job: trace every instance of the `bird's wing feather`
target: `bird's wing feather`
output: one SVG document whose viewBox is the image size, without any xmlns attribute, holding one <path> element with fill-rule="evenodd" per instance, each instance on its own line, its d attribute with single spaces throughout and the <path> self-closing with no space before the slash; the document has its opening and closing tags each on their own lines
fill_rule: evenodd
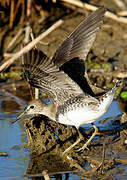
<svg viewBox="0 0 127 180">
<path fill-rule="evenodd" d="M 77 84 L 62 71 L 60 71 L 58 67 L 56 67 L 52 61 L 41 51 L 40 51 L 37 49 L 32 49 L 24 55 L 22 64 L 23 66 L 25 77 L 28 82 L 29 83 L 34 87 L 36 87 L 42 90 L 47 92 L 50 96 L 55 104 L 60 105 L 69 98 L 75 96 L 76 96 L 83 92 Z"/>
<path fill-rule="evenodd" d="M 94 97 L 94 93 L 92 88 L 91 88 L 89 79 L 87 75 L 87 71 L 85 65 L 86 57 L 95 39 L 96 35 L 97 32 L 101 25 L 102 24 L 105 11 L 105 8 L 103 7 L 99 8 L 99 9 L 92 13 L 80 23 L 77 27 L 68 37 L 57 50 L 52 59 L 52 60 L 57 67 L 58 67 L 67 74 L 68 74 L 70 78 L 74 80 L 80 86 L 84 92 L 89 94 Z"/>
<path fill-rule="evenodd" d="M 96 35 L 97 32 L 103 22 L 104 12 L 105 14 L 105 9 L 106 8 L 102 7 L 97 10 L 93 12 L 78 25 L 77 27 L 68 37 L 62 44 L 58 49 L 54 55 L 54 56 L 52 59 L 54 63 L 55 64 L 59 67 L 65 63 L 66 62 L 72 59 L 77 57 L 80 59 L 84 60 L 85 63 L 86 57 L 95 39 Z"/>
</svg>

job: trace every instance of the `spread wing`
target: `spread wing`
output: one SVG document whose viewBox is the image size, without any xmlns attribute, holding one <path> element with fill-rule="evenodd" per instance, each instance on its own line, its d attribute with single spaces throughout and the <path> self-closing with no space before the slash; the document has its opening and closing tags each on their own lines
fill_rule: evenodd
<svg viewBox="0 0 127 180">
<path fill-rule="evenodd" d="M 28 83 L 30 83 L 31 86 L 36 87 L 42 90 L 47 92 L 49 94 L 53 101 L 56 105 L 60 105 L 64 103 L 64 101 L 65 101 L 71 97 L 77 96 L 83 92 L 77 84 L 66 74 L 62 71 L 60 71 L 58 67 L 56 67 L 52 61 L 41 51 L 40 51 L 37 49 L 32 49 L 32 50 L 26 53 L 23 58 L 23 62 L 22 63 L 25 77 Z"/>
<path fill-rule="evenodd" d="M 87 76 L 85 65 L 86 57 L 95 39 L 96 35 L 97 32 L 101 25 L 102 24 L 105 11 L 105 9 L 106 8 L 102 7 L 97 10 L 93 12 L 78 25 L 77 27 L 68 37 L 62 44 L 58 49 L 54 55 L 54 58 L 53 56 L 52 60 L 57 67 L 58 67 L 67 74 L 81 87 L 83 91 L 93 96 L 94 96 L 94 94 L 88 82 L 89 80 Z"/>
<path fill-rule="evenodd" d="M 86 57 L 95 39 L 96 35 L 97 32 L 101 25 L 102 24 L 105 11 L 105 9 L 106 8 L 102 7 L 97 10 L 93 12 L 78 25 L 77 27 L 68 37 L 62 44 L 58 49 L 54 55 L 54 56 L 52 59 L 54 63 L 55 64 L 59 67 L 65 63 L 65 62 L 69 61 L 74 58 L 78 57 L 78 58 L 83 60 L 84 62 L 86 59 Z"/>
</svg>

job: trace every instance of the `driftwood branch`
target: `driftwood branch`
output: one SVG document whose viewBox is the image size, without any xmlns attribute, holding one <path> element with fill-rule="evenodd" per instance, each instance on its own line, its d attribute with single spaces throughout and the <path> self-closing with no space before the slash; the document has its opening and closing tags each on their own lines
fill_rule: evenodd
<svg viewBox="0 0 127 180">
<path fill-rule="evenodd" d="M 62 20 L 59 20 L 48 29 L 46 31 L 36 38 L 26 46 L 20 50 L 20 51 L 16 53 L 14 57 L 10 58 L 10 59 L 0 66 L 0 72 L 4 70 L 10 66 L 14 61 L 25 53 L 32 49 L 39 41 L 45 37 L 51 32 L 60 26 L 63 22 Z"/>
<path fill-rule="evenodd" d="M 96 9 L 99 8 L 93 5 L 91 5 L 87 3 L 82 3 L 81 1 L 73 0 L 62 0 L 60 1 L 64 2 L 77 6 L 81 8 L 85 8 L 92 11 L 98 10 Z M 108 11 L 106 11 L 105 16 L 114 20 L 118 22 L 124 23 L 127 24 L 127 18 L 122 17 L 118 17 L 118 16 Z"/>
</svg>

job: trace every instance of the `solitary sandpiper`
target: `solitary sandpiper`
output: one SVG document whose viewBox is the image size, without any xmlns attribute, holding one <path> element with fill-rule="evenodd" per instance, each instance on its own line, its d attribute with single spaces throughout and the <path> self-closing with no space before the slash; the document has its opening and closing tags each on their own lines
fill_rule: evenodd
<svg viewBox="0 0 127 180">
<path fill-rule="evenodd" d="M 87 72 L 85 67 L 85 63 L 86 57 L 91 47 L 94 40 L 95 40 L 96 34 L 102 23 L 105 11 L 104 7 L 99 8 L 99 9 L 92 13 L 80 23 L 77 27 L 68 37 L 57 50 L 52 59 L 48 58 L 42 51 L 37 48 L 34 48 L 25 54 L 23 58 L 23 68 L 25 77 L 28 83 L 34 87 L 36 87 L 48 93 L 53 103 L 48 105 L 40 100 L 35 100 L 31 101 L 26 109 L 17 119 L 21 118 L 25 114 L 42 114 L 47 116 L 54 121 L 56 121 L 62 124 L 71 125 L 75 126 L 79 133 L 79 137 L 75 143 L 65 150 L 63 154 L 64 154 L 71 150 L 74 146 L 80 142 L 83 138 L 78 129 L 82 124 L 92 123 L 105 113 L 109 107 L 113 99 L 118 83 L 110 90 L 97 97 L 93 90 L 98 88 L 91 85 L 87 76 Z M 97 133 L 98 131 L 97 127 L 94 124 L 93 126 L 95 130 L 91 137 L 84 145 L 80 150 L 84 150 Z"/>
</svg>

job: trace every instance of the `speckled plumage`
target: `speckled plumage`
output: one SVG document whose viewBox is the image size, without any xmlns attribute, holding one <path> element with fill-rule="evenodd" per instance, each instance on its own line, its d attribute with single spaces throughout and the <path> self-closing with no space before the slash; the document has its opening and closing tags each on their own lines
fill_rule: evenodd
<svg viewBox="0 0 127 180">
<path fill-rule="evenodd" d="M 80 125 L 85 124 L 92 123 L 105 113 L 109 107 L 113 99 L 115 92 L 115 91 L 117 87 L 117 83 L 113 88 L 102 96 L 101 96 L 97 98 L 89 96 L 91 95 L 86 94 L 82 94 L 68 100 L 62 105 L 57 108 L 57 112 L 55 117 L 56 121 L 57 121 L 63 124 L 67 124 L 75 126 L 76 126 L 78 129 Z"/>
<path fill-rule="evenodd" d="M 22 62 L 25 76 L 26 80 L 33 86 L 43 90 L 47 92 L 50 96 L 54 104 L 47 105 L 42 102 L 36 100 L 28 105 L 26 112 L 28 114 L 43 114 L 47 116 L 53 120 L 63 124 L 69 125 L 73 125 L 79 128 L 79 126 L 83 124 L 92 123 L 106 112 L 113 99 L 114 93 L 115 95 L 116 86 L 111 90 L 105 94 L 97 98 L 93 90 L 98 88 L 97 87 L 90 85 L 85 65 L 86 57 L 91 46 L 96 36 L 96 34 L 102 23 L 105 11 L 103 7 L 92 13 L 83 21 L 79 25 L 68 37 L 57 50 L 53 58 L 49 59 L 41 50 L 35 48 L 25 54 Z M 65 151 L 68 152 L 79 140 L 72 146 L 72 147 Z M 93 135 L 90 140 L 94 137 Z"/>
</svg>

